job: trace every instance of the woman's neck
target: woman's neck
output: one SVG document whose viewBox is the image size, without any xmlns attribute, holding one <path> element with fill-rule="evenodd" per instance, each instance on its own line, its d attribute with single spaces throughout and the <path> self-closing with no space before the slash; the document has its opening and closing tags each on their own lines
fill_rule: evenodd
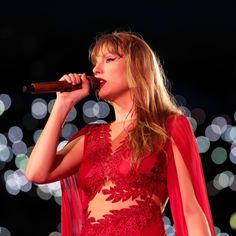
<svg viewBox="0 0 236 236">
<path fill-rule="evenodd" d="M 132 96 L 130 91 L 126 93 L 126 94 L 121 96 L 111 103 L 114 109 L 115 115 L 115 122 L 123 122 L 131 120 L 136 119 L 136 117 L 135 108 Z"/>
<path fill-rule="evenodd" d="M 134 109 L 133 104 L 126 104 L 123 106 L 118 106 L 117 104 L 113 104 L 114 109 L 115 113 L 115 122 L 126 122 L 131 121 L 136 119 L 136 115 Z"/>
</svg>

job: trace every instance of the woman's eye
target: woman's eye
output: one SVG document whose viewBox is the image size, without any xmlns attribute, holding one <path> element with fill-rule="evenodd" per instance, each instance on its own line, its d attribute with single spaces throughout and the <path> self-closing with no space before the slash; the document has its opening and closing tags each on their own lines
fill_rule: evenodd
<svg viewBox="0 0 236 236">
<path fill-rule="evenodd" d="M 115 58 L 110 57 L 106 59 L 107 64 L 108 63 L 115 60 Z"/>
</svg>

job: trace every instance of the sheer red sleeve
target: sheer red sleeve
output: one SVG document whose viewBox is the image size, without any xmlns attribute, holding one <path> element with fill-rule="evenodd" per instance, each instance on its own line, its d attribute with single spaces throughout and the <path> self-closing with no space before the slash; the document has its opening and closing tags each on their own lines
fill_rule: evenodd
<svg viewBox="0 0 236 236">
<path fill-rule="evenodd" d="M 191 180 L 197 200 L 205 215 L 207 219 L 211 232 L 212 236 L 215 236 L 215 232 L 206 187 L 202 165 L 200 156 L 196 140 L 190 123 L 186 117 L 182 115 L 178 116 L 172 116 L 168 118 L 166 125 L 167 131 L 175 143 L 182 157 L 190 175 Z M 175 228 L 177 236 L 188 236 L 187 228 L 182 205 L 180 189 L 177 172 L 174 154 L 171 143 L 170 141 L 167 148 L 168 160 L 168 192 L 170 201 L 170 205 Z"/>
<path fill-rule="evenodd" d="M 61 232 L 63 236 L 65 236 L 80 235 L 80 234 L 82 227 L 82 214 L 84 206 L 83 201 L 83 194 L 79 186 L 78 178 L 77 174 L 75 174 L 71 176 L 61 180 L 60 182 L 61 184 L 62 198 L 61 209 Z M 88 131 L 89 126 L 88 125 L 83 128 L 68 141 L 69 142 L 80 136 L 81 136 L 87 133 Z"/>
</svg>

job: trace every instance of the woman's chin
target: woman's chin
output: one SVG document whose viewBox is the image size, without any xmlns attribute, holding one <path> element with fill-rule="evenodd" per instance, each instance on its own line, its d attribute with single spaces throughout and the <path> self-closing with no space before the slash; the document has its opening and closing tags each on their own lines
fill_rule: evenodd
<svg viewBox="0 0 236 236">
<path fill-rule="evenodd" d="M 108 100 L 108 99 L 111 95 L 101 90 L 98 92 L 98 95 L 101 99 Z"/>
</svg>

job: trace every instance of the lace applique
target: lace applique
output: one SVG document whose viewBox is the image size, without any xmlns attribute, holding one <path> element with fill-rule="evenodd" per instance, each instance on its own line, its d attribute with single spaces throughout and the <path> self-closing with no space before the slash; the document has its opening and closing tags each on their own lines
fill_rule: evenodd
<svg viewBox="0 0 236 236">
<path fill-rule="evenodd" d="M 156 235 L 164 236 L 165 234 L 162 218 L 163 217 L 160 210 L 157 206 L 152 208 L 147 206 L 147 202 L 139 201 L 138 205 L 130 206 L 129 208 L 125 208 L 118 210 L 111 210 L 109 214 L 104 215 L 104 218 L 96 221 L 93 217 L 88 218 L 84 226 L 83 233 L 82 235 L 91 236 L 99 235 L 104 236 L 127 236 L 140 235 L 140 232 L 144 231 L 146 227 L 153 223 L 157 224 L 156 225 L 156 232 L 152 232 L 157 234 Z M 151 236 L 149 233 L 145 235 Z"/>
<path fill-rule="evenodd" d="M 104 125 L 94 125 L 85 139 L 85 147 L 84 160 L 82 161 L 78 175 L 80 184 L 87 198 L 87 204 L 83 211 L 86 212 L 84 225 L 83 229 L 84 235 L 132 235 L 136 232 L 141 232 L 144 228 L 153 223 L 159 226 L 159 232 L 164 232 L 160 203 L 166 200 L 167 196 L 166 185 L 166 159 L 164 155 L 159 154 L 151 155 L 145 158 L 137 169 L 132 168 L 130 164 L 130 156 L 131 152 L 128 146 L 128 139 L 127 137 L 120 142 L 116 150 L 112 153 L 112 147 L 110 137 L 110 124 Z M 97 194 L 101 194 L 106 196 L 105 201 L 110 202 L 110 207 L 103 216 L 96 220 L 89 211 L 88 213 L 88 206 L 94 199 Z M 121 208 L 117 209 L 111 208 L 114 203 L 121 203 Z M 110 188 L 105 187 L 107 182 L 111 183 Z M 122 202 L 125 205 L 122 207 Z M 164 233 L 159 235 L 165 235 Z"/>
</svg>

